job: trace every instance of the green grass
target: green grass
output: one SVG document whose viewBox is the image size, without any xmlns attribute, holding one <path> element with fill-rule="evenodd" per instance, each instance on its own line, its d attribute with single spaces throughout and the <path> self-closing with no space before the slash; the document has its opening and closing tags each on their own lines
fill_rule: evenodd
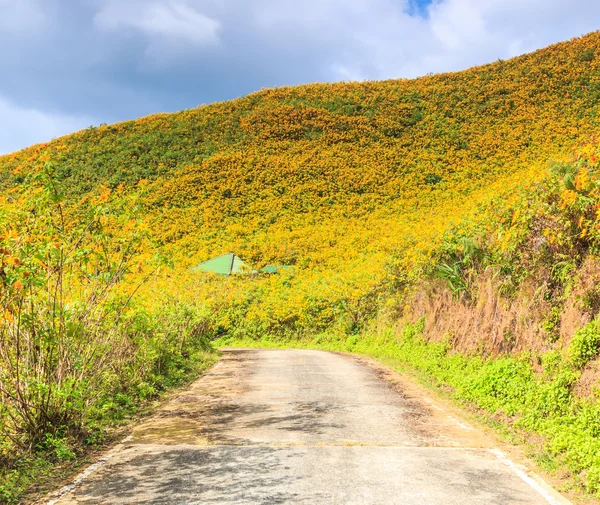
<svg viewBox="0 0 600 505">
<path fill-rule="evenodd" d="M 555 351 L 538 356 L 525 354 L 487 359 L 453 352 L 449 343 L 427 343 L 423 337 L 424 324 L 406 324 L 398 338 L 391 329 L 372 335 L 344 337 L 322 334 L 311 340 L 289 341 L 266 337 L 261 340 L 222 340 L 217 343 L 221 346 L 290 348 L 308 348 L 348 352 L 367 356 L 390 365 L 399 370 L 415 372 L 425 385 L 443 390 L 462 405 L 475 409 L 480 416 L 498 430 L 518 441 L 536 440 L 537 463 L 548 470 L 569 471 L 571 485 L 593 495 L 600 495 L 600 407 L 595 400 L 577 398 L 571 391 L 580 373 L 573 358 L 580 356 L 581 341 L 585 342 L 584 349 L 589 349 L 590 335 L 574 340 L 573 348 L 564 356 Z"/>
</svg>

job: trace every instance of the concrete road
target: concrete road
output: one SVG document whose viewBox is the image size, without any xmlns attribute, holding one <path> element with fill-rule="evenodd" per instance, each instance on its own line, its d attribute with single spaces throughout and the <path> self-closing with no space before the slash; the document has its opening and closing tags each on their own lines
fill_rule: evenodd
<svg viewBox="0 0 600 505">
<path fill-rule="evenodd" d="M 50 503 L 67 504 L 299 504 L 380 505 L 562 504 L 568 503 L 540 479 L 492 447 L 494 442 L 417 386 L 378 365 L 348 356 L 316 351 L 227 350 L 222 360 L 193 386 L 164 406 L 156 415 L 137 427 L 131 437 L 88 472 L 69 493 L 66 488 Z"/>
</svg>

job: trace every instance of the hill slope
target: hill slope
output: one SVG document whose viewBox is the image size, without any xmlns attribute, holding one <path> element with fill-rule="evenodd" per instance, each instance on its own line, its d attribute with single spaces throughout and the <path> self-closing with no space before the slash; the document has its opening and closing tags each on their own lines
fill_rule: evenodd
<svg viewBox="0 0 600 505">
<path fill-rule="evenodd" d="M 73 206 L 106 188 L 128 193 L 147 183 L 140 203 L 155 243 L 164 245 L 173 254 L 177 266 L 184 268 L 232 250 L 256 268 L 266 263 L 295 265 L 299 268 L 294 287 L 281 291 L 282 306 L 272 308 L 280 317 L 296 319 L 318 297 L 318 305 L 330 305 L 319 327 L 331 325 L 340 306 L 343 310 L 383 280 L 385 264 L 393 253 L 409 264 L 417 252 L 431 248 L 432 241 L 478 202 L 542 175 L 546 160 L 563 156 L 573 146 L 597 131 L 600 122 L 600 33 L 595 33 L 527 55 L 461 72 L 409 80 L 315 85 L 265 90 L 238 100 L 87 130 L 0 159 L 0 181 L 5 190 L 25 182 L 40 159 L 51 159 L 55 166 L 55 177 Z"/>
<path fill-rule="evenodd" d="M 390 247 L 398 246 L 397 216 L 417 213 L 421 219 L 422 209 L 447 204 L 462 206 L 467 195 L 487 187 L 528 177 L 523 171 L 542 164 L 593 133 L 598 125 L 598 99 L 600 95 L 600 35 L 596 33 L 511 60 L 456 73 L 407 80 L 306 86 L 265 90 L 235 101 L 88 130 L 0 159 L 0 183 L 5 189 L 23 181 L 33 160 L 48 155 L 58 166 L 57 178 L 73 199 L 95 192 L 101 184 L 113 189 L 124 183 L 126 191 L 143 179 L 151 181 L 145 208 L 161 242 L 170 244 L 184 265 L 233 249 L 248 260 L 292 263 L 301 260 L 331 263 L 339 250 L 363 249 L 343 240 L 345 227 L 354 228 L 353 239 L 371 231 L 371 240 L 383 237 Z M 327 243 L 335 237 L 338 247 Z"/>
</svg>

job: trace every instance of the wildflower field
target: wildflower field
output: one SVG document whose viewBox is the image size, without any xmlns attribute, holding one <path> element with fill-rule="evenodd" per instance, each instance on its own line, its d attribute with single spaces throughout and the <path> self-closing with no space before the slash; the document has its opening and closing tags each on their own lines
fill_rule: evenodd
<svg viewBox="0 0 600 505">
<path fill-rule="evenodd" d="M 335 348 L 397 358 L 453 388 L 458 397 L 493 415 L 503 414 L 507 424 L 553 441 L 541 444 L 550 466 L 569 469 L 575 487 L 600 494 L 600 458 L 584 447 L 597 447 L 598 328 L 600 259 L 600 32 L 519 57 L 456 73 L 380 82 L 320 84 L 263 90 L 238 100 L 89 129 L 0 158 L 0 501 L 13 502 L 55 463 L 67 465 L 110 436 L 137 408 L 166 390 L 189 379 L 217 359 L 211 341 Z M 288 266 L 277 274 L 222 277 L 189 270 L 199 262 L 233 251 L 254 269 L 273 264 Z"/>
</svg>

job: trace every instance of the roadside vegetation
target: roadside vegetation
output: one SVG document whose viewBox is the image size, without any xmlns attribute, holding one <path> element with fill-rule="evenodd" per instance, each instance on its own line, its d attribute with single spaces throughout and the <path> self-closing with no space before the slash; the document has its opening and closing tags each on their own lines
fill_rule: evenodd
<svg viewBox="0 0 600 505">
<path fill-rule="evenodd" d="M 543 463 L 570 471 L 575 484 L 599 496 L 597 403 L 600 293 L 600 187 L 598 135 L 600 131 L 600 32 L 527 55 L 457 73 L 394 81 L 316 85 L 266 90 L 235 101 L 88 130 L 0 158 L 0 500 L 16 502 L 23 491 L 55 462 L 78 460 L 88 447 L 97 446 L 140 405 L 197 374 L 215 359 L 210 340 L 268 345 L 305 345 L 358 352 L 402 361 L 452 389 L 453 394 L 517 429 L 543 437 Z M 189 266 L 232 251 L 254 268 L 272 264 L 288 266 L 275 275 L 218 276 L 191 272 Z"/>
<path fill-rule="evenodd" d="M 80 208 L 77 221 L 69 216 L 53 166 L 47 162 L 39 165 L 13 204 L 5 203 L 0 209 L 0 306 L 2 310 L 0 335 L 0 501 L 16 502 L 21 493 L 44 474 L 52 474 L 52 467 L 74 461 L 89 447 L 99 444 L 140 405 L 203 369 L 215 359 L 197 308 L 169 298 L 159 299 L 154 307 L 144 307 L 135 298 L 135 293 L 147 279 L 141 278 L 124 287 L 121 282 L 135 269 L 147 268 L 152 275 L 165 261 L 158 255 L 149 259 L 141 253 L 148 238 L 137 212 L 138 194 L 110 196 L 106 190 Z M 117 237 L 111 229 L 128 230 Z"/>
</svg>

